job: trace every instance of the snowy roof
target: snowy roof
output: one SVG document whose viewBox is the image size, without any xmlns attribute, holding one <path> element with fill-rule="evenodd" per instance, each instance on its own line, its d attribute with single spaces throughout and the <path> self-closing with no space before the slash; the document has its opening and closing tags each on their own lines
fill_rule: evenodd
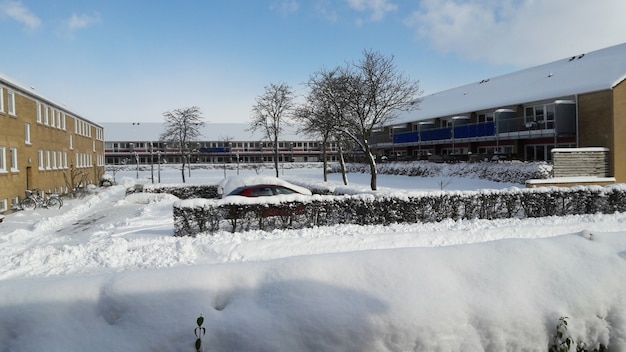
<svg viewBox="0 0 626 352">
<path fill-rule="evenodd" d="M 24 95 L 28 95 L 38 100 L 65 112 L 69 114 L 73 117 L 78 118 L 98 126 L 102 127 L 101 125 L 87 119 L 80 114 L 67 107 L 65 104 L 59 103 L 35 91 L 34 87 L 29 87 L 16 81 L 1 73 L 0 74 L 0 85 L 4 85 L 9 86 L 18 91 Z"/>
<path fill-rule="evenodd" d="M 394 120 L 394 124 L 399 124 L 484 110 L 504 107 L 549 99 L 555 99 L 579 94 L 611 89 L 621 82 L 626 79 L 626 43 L 584 54 L 580 54 L 549 63 L 496 77 L 487 78 L 483 80 L 423 97 L 419 110 L 401 113 L 398 119 Z"/>
<path fill-rule="evenodd" d="M 103 123 L 105 136 L 105 141 L 109 142 L 116 141 L 160 141 L 159 136 L 165 131 L 165 127 L 164 123 L 150 123 L 140 122 L 136 123 L 126 122 L 117 122 L 115 123 Z M 201 135 L 198 139 L 200 141 L 221 141 L 228 138 L 234 141 L 260 141 L 265 139 L 260 131 L 254 133 L 249 131 L 250 125 L 245 123 L 207 123 L 200 129 Z M 302 134 L 298 135 L 294 126 L 287 126 L 284 133 L 280 135 L 279 140 L 298 141 L 311 140 Z"/>
</svg>

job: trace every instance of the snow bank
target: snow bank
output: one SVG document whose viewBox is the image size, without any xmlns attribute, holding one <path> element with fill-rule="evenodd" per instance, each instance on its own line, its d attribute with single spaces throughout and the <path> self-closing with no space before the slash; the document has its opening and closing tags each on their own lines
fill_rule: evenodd
<svg viewBox="0 0 626 352">
<path fill-rule="evenodd" d="M 626 286 L 626 235 L 586 232 L 552 238 L 529 240 L 507 240 L 471 245 L 430 248 L 411 248 L 296 257 L 257 263 L 209 265 L 103 275 L 50 278 L 45 280 L 5 280 L 0 288 L 0 341 L 10 351 L 65 351 L 76 350 L 175 351 L 192 350 L 196 316 L 205 316 L 203 345 L 210 351 L 495 351 L 546 350 L 559 317 L 569 316 L 569 330 L 575 340 L 582 339 L 590 346 L 603 342 L 616 350 L 626 349 Z"/>
</svg>

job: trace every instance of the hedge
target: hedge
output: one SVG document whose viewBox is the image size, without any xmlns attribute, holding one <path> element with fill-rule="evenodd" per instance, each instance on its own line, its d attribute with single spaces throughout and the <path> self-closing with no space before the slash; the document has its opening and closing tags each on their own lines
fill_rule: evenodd
<svg viewBox="0 0 626 352">
<path fill-rule="evenodd" d="M 285 203 L 275 198 L 232 200 L 192 199 L 179 201 L 174 204 L 173 211 L 176 236 L 194 235 L 205 232 L 230 231 L 234 232 L 255 229 L 270 230 L 278 228 L 297 228 L 346 224 L 368 225 L 377 224 L 438 222 L 443 220 L 523 218 L 585 214 L 626 212 L 626 186 L 621 184 L 604 187 L 594 186 L 565 188 L 549 187 L 526 189 L 515 188 L 500 190 L 421 192 L 406 195 L 368 194 L 337 196 L 333 195 L 295 196 Z M 279 216 L 263 216 L 269 209 L 285 215 Z"/>
</svg>

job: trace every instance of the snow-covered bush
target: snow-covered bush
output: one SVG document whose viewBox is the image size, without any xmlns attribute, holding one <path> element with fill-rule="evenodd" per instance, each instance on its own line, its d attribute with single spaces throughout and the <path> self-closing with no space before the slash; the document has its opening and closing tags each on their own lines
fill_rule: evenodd
<svg viewBox="0 0 626 352">
<path fill-rule="evenodd" d="M 413 161 L 411 162 L 393 162 L 377 164 L 377 172 L 380 174 L 388 174 L 414 176 L 428 177 L 439 176 L 444 177 L 449 176 L 486 179 L 492 181 L 524 184 L 528 179 L 546 179 L 551 177 L 552 165 L 544 162 L 531 162 L 509 161 L 487 162 L 469 163 L 465 162 L 457 163 L 436 163 L 425 161 Z M 369 173 L 369 165 L 356 163 L 352 164 L 347 164 L 347 172 Z M 338 163 L 332 163 L 330 169 L 331 172 L 340 172 Z"/>
<path fill-rule="evenodd" d="M 114 183 L 114 179 L 113 175 L 108 174 L 104 174 L 100 177 L 99 182 L 99 186 L 105 187 L 112 186 Z"/>
<path fill-rule="evenodd" d="M 154 193 L 169 193 L 181 199 L 200 198 L 218 198 L 217 184 L 192 185 L 186 184 L 149 184 L 143 186 L 143 192 Z"/>
<path fill-rule="evenodd" d="M 276 197 L 250 198 L 231 200 L 190 199 L 176 202 L 174 208 L 175 235 L 179 236 L 224 230 L 233 232 L 254 229 L 296 228 L 345 224 L 369 225 L 374 224 L 436 222 L 448 219 L 490 219 L 556 216 L 582 214 L 626 212 L 626 185 L 614 185 L 605 187 L 596 186 L 565 188 L 550 187 L 526 189 L 515 188 L 500 190 L 422 192 L 402 195 L 382 194 L 363 194 L 339 196 L 335 195 L 300 197 L 287 201 L 282 201 Z"/>
</svg>

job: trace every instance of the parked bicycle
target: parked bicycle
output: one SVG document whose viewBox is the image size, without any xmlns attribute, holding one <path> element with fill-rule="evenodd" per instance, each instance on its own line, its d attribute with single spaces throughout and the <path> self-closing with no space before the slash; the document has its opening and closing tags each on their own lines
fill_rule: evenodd
<svg viewBox="0 0 626 352">
<path fill-rule="evenodd" d="M 38 207 L 45 208 L 58 208 L 62 207 L 63 203 L 62 199 L 56 194 L 51 194 L 47 197 L 42 197 L 37 189 L 27 190 L 25 192 L 26 197 L 19 203 L 21 209 L 26 210 L 32 210 Z"/>
</svg>

